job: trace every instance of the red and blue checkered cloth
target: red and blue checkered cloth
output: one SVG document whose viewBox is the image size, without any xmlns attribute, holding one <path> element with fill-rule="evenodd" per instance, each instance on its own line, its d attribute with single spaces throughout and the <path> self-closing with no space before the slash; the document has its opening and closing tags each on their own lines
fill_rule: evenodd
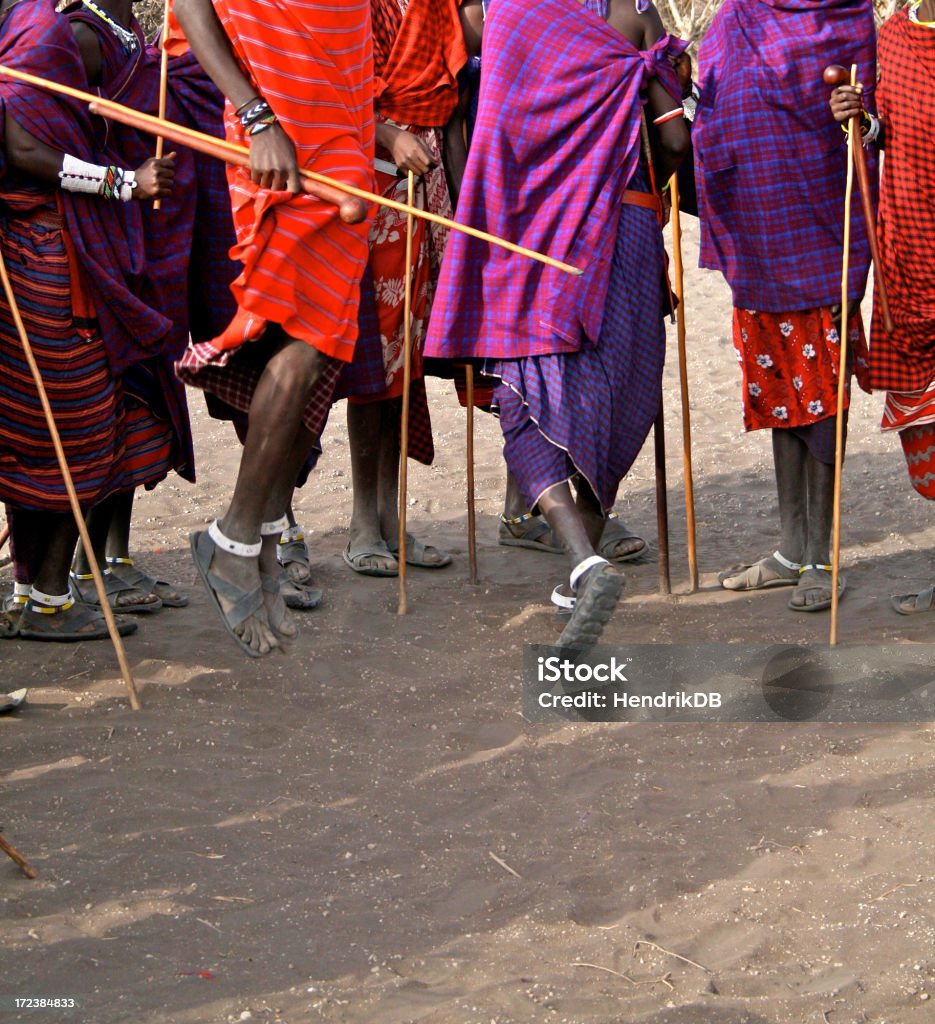
<svg viewBox="0 0 935 1024">
<path fill-rule="evenodd" d="M 685 44 L 665 35 L 650 51 L 640 52 L 606 22 L 574 0 L 542 0 L 533 6 L 523 0 L 496 0 L 484 29 L 484 68 L 477 121 L 458 205 L 458 220 L 585 269 L 578 278 L 456 232 L 449 239 L 424 351 L 429 356 L 456 359 L 483 357 L 509 359 L 574 351 L 597 343 L 601 329 L 623 191 L 638 163 L 640 144 L 640 88 L 650 75 L 659 75 L 677 97 L 679 92 L 669 58 L 685 49 Z"/>
<path fill-rule="evenodd" d="M 187 281 L 194 226 L 196 201 L 194 153 L 186 147 L 171 146 L 165 152 L 176 152 L 173 193 L 161 200 L 159 211 L 150 203 L 139 204 L 149 289 L 145 294 L 148 303 L 172 320 L 172 328 L 163 339 L 150 365 L 143 372 L 132 366 L 126 377 L 127 388 L 159 417 L 170 421 L 174 438 L 171 466 L 184 478 L 194 482 L 194 451 L 184 385 L 176 377 L 173 364 L 188 346 L 189 328 Z M 129 55 L 105 22 L 82 4 L 72 4 L 64 12 L 69 21 L 85 25 L 98 39 L 101 57 L 99 91 L 102 96 L 154 116 L 159 112 L 160 74 L 160 52 L 147 44 L 140 24 L 134 17 L 130 24 L 139 45 Z M 151 134 L 121 123 L 94 119 L 102 145 L 104 140 L 123 166 L 134 170 L 155 154 L 155 138 Z M 181 121 L 179 106 L 170 92 L 165 115 L 172 121 Z"/>
<path fill-rule="evenodd" d="M 840 303 L 841 291 L 845 184 L 847 167 L 846 137 L 829 112 L 829 88 L 821 77 L 827 64 L 857 65 L 867 107 L 873 110 L 876 35 L 871 0 L 725 0 L 703 40 L 699 54 L 700 98 L 693 130 L 701 228 L 701 267 L 722 271 L 732 289 L 735 307 L 781 313 Z M 870 258 L 865 220 L 856 193 L 852 210 L 849 297 L 863 297 Z M 871 179 L 876 180 L 876 159 L 868 152 Z"/>
<path fill-rule="evenodd" d="M 148 292 L 138 203 L 103 202 L 98 196 L 59 191 L 67 231 L 86 276 L 112 372 L 119 374 L 138 360 L 155 354 L 169 328 L 169 320 L 140 297 Z M 7 10 L 0 26 L 0 63 L 79 89 L 88 89 L 78 49 L 67 20 L 55 11 L 55 0 L 23 0 Z M 54 149 L 97 164 L 119 163 L 118 158 L 95 147 L 94 134 L 87 108 L 83 103 L 2 77 L 0 81 L 0 126 L 3 114 L 9 114 L 25 131 Z M 14 188 L 24 180 L 2 163 L 0 169 Z"/>
</svg>

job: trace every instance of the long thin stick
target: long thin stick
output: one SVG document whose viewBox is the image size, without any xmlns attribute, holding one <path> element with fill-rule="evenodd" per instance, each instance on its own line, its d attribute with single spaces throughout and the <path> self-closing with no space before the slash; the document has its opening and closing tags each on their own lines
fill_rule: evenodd
<svg viewBox="0 0 935 1024">
<path fill-rule="evenodd" d="M 87 530 L 59 434 L 38 365 L 35 360 L 26 329 L 21 317 L 2 253 L 0 253 L 0 278 L 25 356 L 35 382 L 68 496 L 71 508 L 94 581 L 98 598 L 128 692 L 131 708 L 136 711 L 141 709 L 134 681 L 108 600 L 100 570 Z"/>
<path fill-rule="evenodd" d="M 879 303 L 885 331 L 888 335 L 896 329 L 890 311 L 884 271 L 875 223 L 876 212 L 873 207 L 870 182 L 863 145 L 854 144 L 853 148 L 858 180 L 870 247 L 876 285 L 876 299 Z"/>
<path fill-rule="evenodd" d="M 475 477 L 474 450 L 474 365 L 466 364 L 466 395 L 467 399 L 466 450 L 467 508 L 469 567 L 469 579 L 471 584 L 478 584 L 478 575 L 476 541 Z"/>
<path fill-rule="evenodd" d="M 664 396 L 660 387 L 659 408 L 653 427 L 655 467 L 655 487 L 657 522 L 659 585 L 661 594 L 666 595 L 671 593 L 666 472 L 666 454 L 664 424 Z M 658 197 L 653 166 L 653 157 L 645 111 L 641 115 L 640 132 L 642 153 L 650 183 L 652 193 Z M 672 306 L 672 296 L 667 284 L 666 290 L 671 314 L 675 312 Z"/>
<path fill-rule="evenodd" d="M 0 532 L 0 549 L 1 551 L 9 539 L 10 533 L 10 527 L 7 523 Z"/>
<path fill-rule="evenodd" d="M 657 514 L 658 558 L 660 593 L 667 595 L 671 593 L 666 472 L 666 453 L 664 427 L 664 411 L 661 391 L 659 412 L 653 425 L 655 464 L 655 491 Z"/>
<path fill-rule="evenodd" d="M 158 117 L 164 120 L 166 116 L 168 77 L 168 52 L 165 45 L 169 33 L 170 23 L 170 0 L 163 0 L 164 6 L 162 31 L 160 37 L 160 47 L 161 53 L 158 104 Z M 164 147 L 164 138 L 161 134 L 156 139 L 155 155 L 157 159 L 163 157 Z M 161 200 L 157 199 L 153 203 L 153 210 L 161 210 Z"/>
<path fill-rule="evenodd" d="M 854 151 L 860 129 L 859 117 L 853 117 L 848 135 L 848 164 L 845 196 L 841 318 L 835 441 L 835 467 L 833 505 L 831 619 L 829 643 L 832 647 L 837 644 L 838 611 L 838 586 L 840 561 L 841 499 L 844 447 L 843 441 L 845 390 L 847 379 L 848 315 L 848 289 L 851 210 L 855 162 Z M 853 64 L 851 70 L 851 85 L 856 84 L 857 65 Z"/>
<path fill-rule="evenodd" d="M 89 103 L 93 112 L 130 125 L 205 152 L 204 143 L 210 144 L 215 151 L 222 150 L 230 154 L 249 155 L 246 148 L 153 116 L 136 111 L 121 104 L 36 76 L 0 65 L 0 74 L 37 87 L 72 97 Z M 456 222 L 425 210 L 420 210 L 301 167 L 300 175 L 309 181 L 329 186 L 353 197 L 439 224 L 576 276 L 583 274 L 580 269 L 546 255 L 497 237 L 479 229 Z"/>
<path fill-rule="evenodd" d="M 28 878 L 33 879 L 37 878 L 39 873 L 26 859 L 25 857 L 10 844 L 0 834 L 0 850 L 8 855 Z"/>
<path fill-rule="evenodd" d="M 678 300 L 677 317 L 677 330 L 682 422 L 684 487 L 685 494 L 690 592 L 697 591 L 699 582 L 697 555 L 692 463 L 691 420 L 688 379 L 686 337 L 687 328 L 686 320 L 680 213 L 680 200 L 677 175 L 673 174 L 670 187 L 675 281 L 675 289 Z"/>
<path fill-rule="evenodd" d="M 411 380 L 411 310 L 413 267 L 413 239 L 414 219 L 412 213 L 407 213 L 404 306 L 404 353 L 400 449 L 399 488 L 398 500 L 399 504 L 398 577 L 399 584 L 398 615 L 407 614 L 406 557 L 406 526 L 408 475 L 408 441 Z M 409 207 L 413 207 L 414 193 L 414 174 L 410 169 L 408 173 L 407 200 Z"/>
</svg>

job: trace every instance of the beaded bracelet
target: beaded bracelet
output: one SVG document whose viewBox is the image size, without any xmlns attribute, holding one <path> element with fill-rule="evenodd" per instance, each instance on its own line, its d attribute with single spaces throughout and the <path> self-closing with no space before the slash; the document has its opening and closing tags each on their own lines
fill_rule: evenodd
<svg viewBox="0 0 935 1024">
<path fill-rule="evenodd" d="M 240 122 L 243 129 L 249 133 L 251 126 L 260 122 L 267 123 L 274 123 L 269 118 L 275 119 L 275 115 L 267 102 L 261 98 L 257 98 L 240 116 Z"/>
<path fill-rule="evenodd" d="M 245 130 L 246 134 L 251 137 L 267 129 L 278 122 L 277 116 L 270 111 L 269 115 L 251 123 Z"/>
<path fill-rule="evenodd" d="M 64 153 L 62 167 L 59 173 L 62 188 L 68 191 L 89 194 L 96 194 L 106 199 L 126 202 L 132 199 L 134 190 L 137 186 L 135 172 L 121 168 L 115 165 L 95 165 Z"/>
</svg>

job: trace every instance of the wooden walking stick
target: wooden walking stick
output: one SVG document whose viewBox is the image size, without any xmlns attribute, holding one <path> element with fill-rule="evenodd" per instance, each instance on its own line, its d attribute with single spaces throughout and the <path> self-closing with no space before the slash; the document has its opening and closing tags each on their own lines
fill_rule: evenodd
<svg viewBox="0 0 935 1024">
<path fill-rule="evenodd" d="M 399 487 L 398 504 L 399 509 L 398 570 L 399 589 L 398 606 L 398 616 L 407 614 L 406 559 L 406 517 L 407 509 L 409 408 L 411 384 L 411 307 L 413 268 L 412 264 L 414 216 L 411 212 L 407 214 L 406 243 L 406 266 L 404 296 L 404 351 L 400 449 Z M 412 208 L 414 199 L 414 174 L 410 169 L 408 173 L 407 192 L 407 204 Z"/>
<path fill-rule="evenodd" d="M 10 527 L 8 522 L 0 532 L 0 551 L 5 546 L 10 536 Z"/>
<path fill-rule="evenodd" d="M 38 877 L 39 872 L 26 859 L 21 853 L 0 835 L 0 850 L 9 856 L 29 879 L 34 879 Z"/>
<path fill-rule="evenodd" d="M 848 138 L 848 163 L 845 195 L 841 315 L 835 442 L 835 465 L 833 498 L 831 619 L 829 643 L 833 647 L 837 642 L 838 612 L 839 597 L 838 588 L 840 557 L 841 509 L 841 498 L 843 467 L 843 436 L 845 391 L 847 380 L 848 316 L 848 288 L 851 210 L 855 161 L 854 148 L 858 145 L 859 117 L 855 116 L 851 122 Z M 856 84 L 857 64 L 851 67 L 851 84 Z"/>
<path fill-rule="evenodd" d="M 158 117 L 163 120 L 166 116 L 168 75 L 168 52 L 166 48 L 166 41 L 169 33 L 170 23 L 170 0 L 164 0 L 163 23 L 160 38 L 160 69 L 158 103 Z M 163 157 L 164 147 L 164 138 L 161 134 L 156 139 L 155 155 L 157 159 Z M 161 210 L 161 200 L 157 199 L 153 203 L 153 210 Z"/>
<path fill-rule="evenodd" d="M 0 253 L 0 279 L 24 353 L 36 386 L 64 482 L 71 508 L 94 581 L 99 602 L 127 689 L 131 708 L 136 711 L 141 709 L 134 681 L 107 596 L 99 566 L 87 530 L 84 518 L 74 487 L 73 481 L 39 368 L 36 362 L 24 323 L 21 317 L 2 253 Z"/>
<path fill-rule="evenodd" d="M 677 316 L 677 331 L 682 423 L 684 486 L 685 494 L 690 592 L 697 591 L 699 581 L 696 544 L 696 530 L 693 487 L 691 425 L 687 363 L 685 298 L 684 291 L 684 273 L 682 253 L 682 236 L 680 220 L 680 198 L 676 173 L 670 178 L 671 214 L 676 295 L 678 299 Z"/>
<path fill-rule="evenodd" d="M 856 145 L 848 148 L 853 151 L 853 159 L 855 163 L 874 270 L 874 279 L 876 286 L 876 298 L 879 303 L 885 331 L 889 333 L 893 333 L 894 327 L 889 308 L 888 298 L 876 227 L 876 214 L 873 208 L 871 188 L 863 145 Z M 823 79 L 826 84 L 834 87 L 845 84 L 857 84 L 851 81 L 846 69 L 838 65 L 830 65 L 824 70 Z M 860 131 L 859 119 L 852 119 L 851 131 Z"/>
<path fill-rule="evenodd" d="M 666 453 L 664 427 L 664 411 L 661 390 L 660 393 L 660 408 L 653 426 L 655 465 L 655 492 L 657 515 L 659 585 L 661 595 L 670 595 L 671 591 L 666 470 Z"/>
<path fill-rule="evenodd" d="M 466 443 L 467 513 L 469 565 L 469 580 L 471 584 L 478 584 L 478 575 L 476 541 L 476 526 L 474 456 L 474 369 L 472 364 L 466 364 L 466 390 L 467 404 Z"/>
<path fill-rule="evenodd" d="M 659 410 L 653 425 L 655 474 L 655 487 L 657 518 L 658 560 L 660 593 L 668 596 L 671 592 L 671 578 L 670 569 L 666 469 L 666 455 L 664 425 L 664 396 L 660 387 Z M 640 128 L 641 149 L 646 166 L 652 192 L 658 199 L 659 193 L 657 189 L 653 167 L 653 159 L 648 127 L 644 110 L 641 115 Z M 670 312 L 674 315 L 671 291 L 666 283 Z M 662 222 L 660 214 L 660 227 Z"/>
</svg>

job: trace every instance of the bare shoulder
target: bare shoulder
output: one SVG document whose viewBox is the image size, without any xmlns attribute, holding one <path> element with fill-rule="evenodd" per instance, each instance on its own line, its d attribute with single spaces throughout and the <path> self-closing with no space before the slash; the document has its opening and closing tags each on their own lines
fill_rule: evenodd
<svg viewBox="0 0 935 1024">
<path fill-rule="evenodd" d="M 639 13 L 635 0 L 609 0 L 608 11 L 608 24 L 619 32 L 639 49 L 649 49 L 665 32 L 661 18 L 654 4 L 650 3 L 644 12 Z"/>
</svg>

